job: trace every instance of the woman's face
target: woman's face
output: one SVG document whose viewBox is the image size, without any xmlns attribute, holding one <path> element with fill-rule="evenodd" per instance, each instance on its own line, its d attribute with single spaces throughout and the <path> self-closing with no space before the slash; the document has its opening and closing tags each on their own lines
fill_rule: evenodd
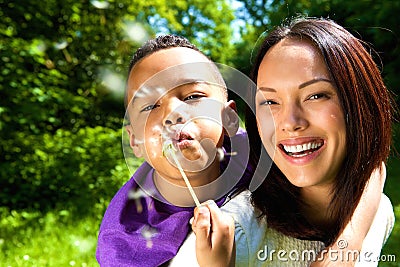
<svg viewBox="0 0 400 267">
<path fill-rule="evenodd" d="M 312 44 L 307 41 L 285 39 L 274 46 L 267 52 L 259 66 L 257 84 L 258 89 L 256 95 L 256 114 L 258 129 L 263 143 L 269 155 L 273 158 L 274 162 L 293 185 L 300 187 L 305 187 L 325 185 L 331 185 L 341 167 L 346 151 L 346 128 L 344 114 L 338 96 L 337 91 L 322 57 Z"/>
</svg>

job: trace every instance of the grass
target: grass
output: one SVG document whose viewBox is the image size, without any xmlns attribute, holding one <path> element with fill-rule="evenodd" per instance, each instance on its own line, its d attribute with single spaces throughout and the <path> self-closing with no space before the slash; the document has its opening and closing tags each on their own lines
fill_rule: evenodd
<svg viewBox="0 0 400 267">
<path fill-rule="evenodd" d="M 52 211 L 42 216 L 41 212 L 19 212 L 13 211 L 9 212 L 2 210 L 1 222 L 0 257 L 1 266 L 7 267 L 22 266 L 32 267 L 61 266 L 98 266 L 94 256 L 97 238 L 97 230 L 99 226 L 100 218 L 92 217 L 75 221 L 70 212 L 66 210 L 61 210 L 57 212 Z"/>
</svg>

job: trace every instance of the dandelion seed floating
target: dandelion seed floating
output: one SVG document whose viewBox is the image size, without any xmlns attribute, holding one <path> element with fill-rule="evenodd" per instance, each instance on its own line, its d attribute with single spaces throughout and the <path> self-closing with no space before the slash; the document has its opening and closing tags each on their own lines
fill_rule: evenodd
<svg viewBox="0 0 400 267">
<path fill-rule="evenodd" d="M 60 40 L 60 41 L 54 44 L 54 48 L 58 50 L 62 50 L 64 49 L 68 46 L 68 42 L 65 40 Z"/>
<path fill-rule="evenodd" d="M 110 5 L 111 4 L 107 1 L 100 1 L 96 0 L 92 0 L 90 1 L 93 6 L 99 9 L 107 9 Z"/>
<path fill-rule="evenodd" d="M 200 203 L 183 169 L 178 160 L 175 153 L 176 149 L 174 147 L 172 143 L 172 140 L 166 140 L 168 141 L 164 142 L 163 149 L 163 155 L 165 156 L 169 154 L 171 155 L 181 174 L 190 193 L 197 207 L 201 206 L 200 205 Z"/>
<path fill-rule="evenodd" d="M 223 161 L 226 155 L 227 156 L 233 156 L 237 155 L 237 152 L 223 152 L 225 151 L 221 148 L 217 148 L 217 156 L 219 161 Z"/>
<path fill-rule="evenodd" d="M 146 196 L 146 193 L 140 189 L 138 187 L 137 189 L 129 191 L 128 196 L 129 199 L 133 199 L 135 201 L 136 209 L 137 207 L 137 212 L 140 213 L 143 211 L 143 207 L 141 203 L 141 198 Z"/>
<path fill-rule="evenodd" d="M 146 246 L 149 248 L 152 248 L 153 244 L 152 239 L 157 233 L 156 229 L 151 227 L 147 225 L 146 225 L 142 228 L 141 233 L 141 235 L 145 238 L 146 242 Z"/>
</svg>

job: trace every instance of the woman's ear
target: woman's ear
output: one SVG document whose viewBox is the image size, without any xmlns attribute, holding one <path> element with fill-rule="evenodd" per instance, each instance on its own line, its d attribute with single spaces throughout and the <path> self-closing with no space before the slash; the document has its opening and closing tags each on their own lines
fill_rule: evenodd
<svg viewBox="0 0 400 267">
<path fill-rule="evenodd" d="M 130 125 L 126 125 L 125 128 L 126 129 L 129 136 L 129 140 L 130 146 L 131 147 L 133 152 L 136 157 L 141 158 L 143 155 L 140 148 L 137 143 L 136 143 L 134 134 L 133 133 L 132 126 Z"/>
<path fill-rule="evenodd" d="M 234 136 L 236 133 L 239 127 L 239 119 L 238 115 L 236 111 L 236 103 L 232 100 L 231 100 L 226 103 L 224 108 L 222 112 L 222 121 L 224 132 L 230 137 Z"/>
</svg>

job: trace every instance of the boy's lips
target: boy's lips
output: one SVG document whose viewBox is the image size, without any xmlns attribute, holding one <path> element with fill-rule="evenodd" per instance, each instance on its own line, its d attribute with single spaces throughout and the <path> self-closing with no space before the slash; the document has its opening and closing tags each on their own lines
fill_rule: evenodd
<svg viewBox="0 0 400 267">
<path fill-rule="evenodd" d="M 192 145 L 195 140 L 191 134 L 187 132 L 183 131 L 177 131 L 172 139 L 173 143 L 177 148 L 182 149 L 186 148 Z"/>
<path fill-rule="evenodd" d="M 175 137 L 172 139 L 178 142 L 184 141 L 187 140 L 194 140 L 194 139 L 189 133 L 182 131 L 178 131 L 175 133 Z"/>
</svg>

